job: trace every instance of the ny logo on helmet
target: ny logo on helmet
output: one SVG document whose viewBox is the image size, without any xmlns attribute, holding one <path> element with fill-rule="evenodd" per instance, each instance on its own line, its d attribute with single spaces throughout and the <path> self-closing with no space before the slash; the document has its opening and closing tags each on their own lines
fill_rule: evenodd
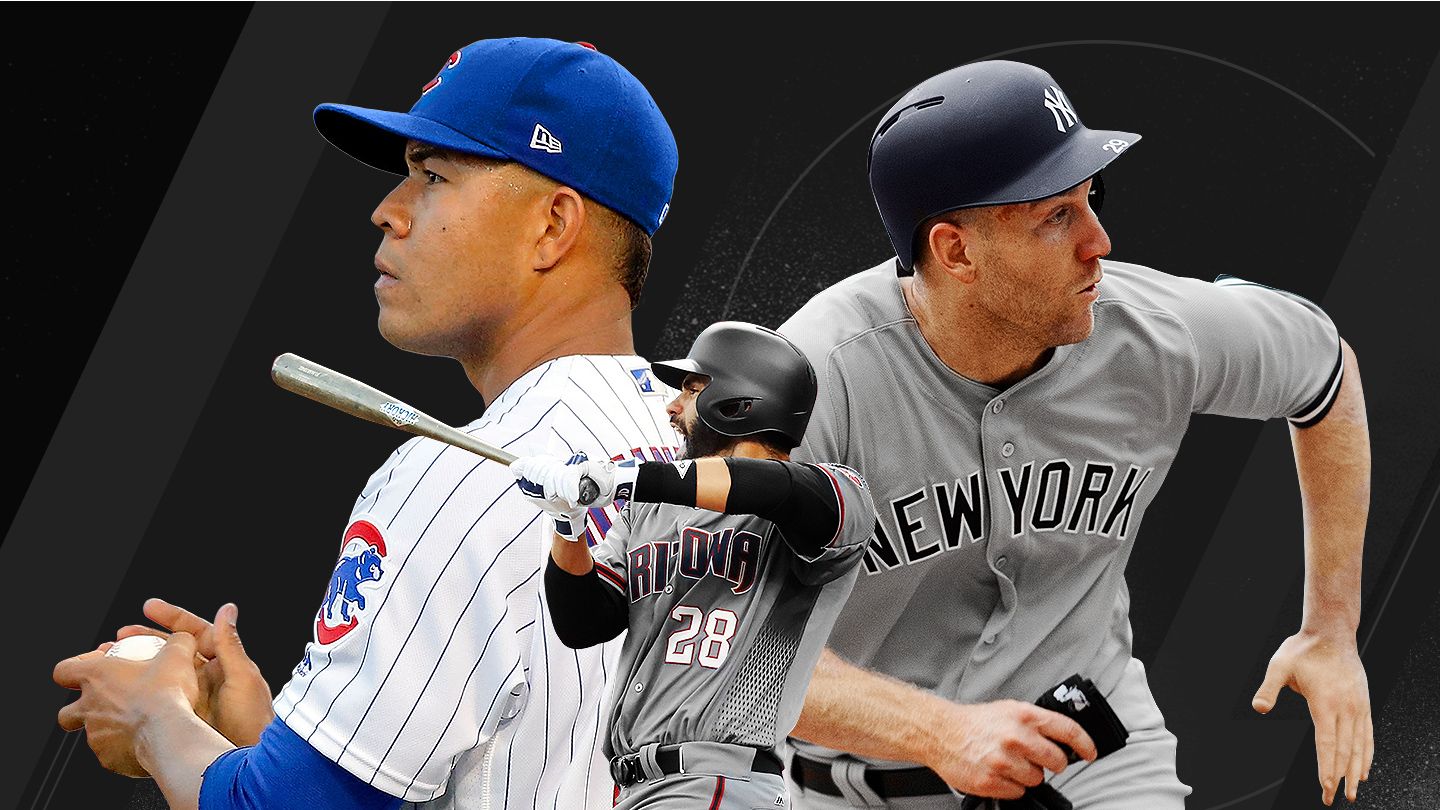
<svg viewBox="0 0 1440 810">
<path fill-rule="evenodd" d="M 1067 128 L 1072 127 L 1077 123 L 1077 117 L 1068 100 L 1058 88 L 1052 85 L 1044 93 L 1044 106 L 1049 109 L 1054 117 L 1057 130 L 1062 133 L 1066 132 Z"/>
</svg>

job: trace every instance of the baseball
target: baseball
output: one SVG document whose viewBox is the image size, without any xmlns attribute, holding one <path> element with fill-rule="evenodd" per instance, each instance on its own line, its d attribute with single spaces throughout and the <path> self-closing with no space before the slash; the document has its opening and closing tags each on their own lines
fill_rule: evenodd
<svg viewBox="0 0 1440 810">
<path fill-rule="evenodd" d="M 136 661 L 144 661 L 153 658 L 166 643 L 166 639 L 156 636 L 142 635 L 128 637 L 118 641 L 106 651 L 105 657 L 116 657 L 127 660 Z"/>
</svg>

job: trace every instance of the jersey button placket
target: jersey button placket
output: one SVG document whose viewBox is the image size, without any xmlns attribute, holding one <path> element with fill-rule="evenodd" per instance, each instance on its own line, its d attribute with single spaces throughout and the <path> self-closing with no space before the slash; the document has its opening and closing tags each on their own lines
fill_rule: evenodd
<svg viewBox="0 0 1440 810">
<path fill-rule="evenodd" d="M 981 414 L 981 437 L 983 445 L 988 448 L 993 448 L 992 440 L 1014 429 L 1009 423 L 1015 420 L 999 416 L 1007 404 L 1005 398 L 995 398 Z M 972 662 L 982 664 L 992 659 L 998 651 L 996 646 L 1003 629 L 1009 621 L 993 613 L 979 639 L 981 643 L 972 654 Z M 1003 588 L 1013 576 L 1007 554 L 1000 553 L 1008 544 L 1008 531 L 989 538 L 987 552 L 996 555 L 991 558 L 990 564 Z M 1009 460 L 1016 452 L 1015 442 L 1007 440 L 999 445 L 999 457 Z M 993 475 L 998 467 L 1004 465 L 996 463 L 991 450 L 984 454 L 991 457 L 986 460 L 987 475 Z M 1003 504 L 991 499 L 989 510 L 993 512 Z M 996 524 L 992 522 L 986 527 L 987 532 Z M 1002 610 L 997 602 L 996 611 Z"/>
</svg>

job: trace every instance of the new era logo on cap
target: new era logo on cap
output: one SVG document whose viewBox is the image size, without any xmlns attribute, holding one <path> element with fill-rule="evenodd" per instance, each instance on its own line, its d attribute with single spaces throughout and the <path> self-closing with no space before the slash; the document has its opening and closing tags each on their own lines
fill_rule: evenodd
<svg viewBox="0 0 1440 810">
<path fill-rule="evenodd" d="M 550 132 L 541 124 L 536 123 L 530 143 L 530 148 L 543 151 L 548 153 L 557 154 L 562 152 L 562 142 Z"/>
</svg>

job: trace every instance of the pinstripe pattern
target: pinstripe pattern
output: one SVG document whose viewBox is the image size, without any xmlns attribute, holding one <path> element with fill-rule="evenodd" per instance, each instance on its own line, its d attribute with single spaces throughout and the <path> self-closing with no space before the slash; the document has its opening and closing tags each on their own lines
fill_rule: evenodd
<svg viewBox="0 0 1440 810">
<path fill-rule="evenodd" d="M 417 438 L 404 444 L 370 477 L 356 501 L 350 524 L 363 519 L 379 528 L 383 541 L 369 545 L 372 557 L 383 547 L 379 575 L 331 592 L 335 610 L 343 600 L 358 623 L 348 630 L 322 608 L 317 614 L 317 636 L 275 703 L 277 715 L 315 748 L 370 784 L 412 802 L 449 807 L 538 808 L 584 807 L 588 796 L 609 794 L 608 772 L 597 760 L 602 727 L 600 702 L 618 645 L 573 652 L 559 643 L 548 616 L 538 574 L 549 546 L 551 524 L 518 494 L 507 468 L 431 440 Z M 466 431 L 514 453 L 565 455 L 580 449 L 596 457 L 665 455 L 678 444 L 662 410 L 674 392 L 659 387 L 653 396 L 642 394 L 630 369 L 645 366 L 638 357 L 559 357 L 515 380 Z M 366 541 L 351 539 L 341 557 L 360 555 Z M 598 519 L 592 534 L 619 517 L 613 510 Z M 352 597 L 357 591 L 366 600 L 363 610 Z"/>
</svg>

